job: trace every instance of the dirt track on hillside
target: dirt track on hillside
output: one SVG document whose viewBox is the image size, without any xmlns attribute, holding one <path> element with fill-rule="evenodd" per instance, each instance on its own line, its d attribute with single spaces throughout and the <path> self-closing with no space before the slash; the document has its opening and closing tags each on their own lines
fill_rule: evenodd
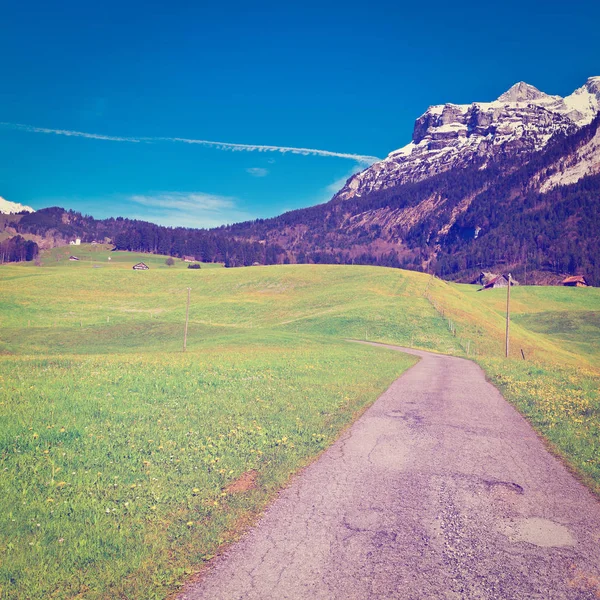
<svg viewBox="0 0 600 600">
<path fill-rule="evenodd" d="M 530 427 L 489 382 L 476 364 L 462 359 L 409 350 L 422 360 L 398 379 L 342 438 L 292 482 L 268 509 L 256 527 L 215 561 L 201 580 L 185 590 L 179 598 L 189 600 L 436 599 L 600 599 L 600 503 L 545 448 Z"/>
</svg>

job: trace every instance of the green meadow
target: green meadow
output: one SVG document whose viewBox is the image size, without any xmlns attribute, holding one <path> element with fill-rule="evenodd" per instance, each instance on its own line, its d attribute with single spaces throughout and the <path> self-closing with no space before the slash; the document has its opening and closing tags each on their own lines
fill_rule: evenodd
<svg viewBox="0 0 600 600">
<path fill-rule="evenodd" d="M 599 354 L 600 294 L 594 289 L 520 287 L 512 289 L 511 359 L 503 359 L 505 290 L 478 291 L 473 286 L 451 285 L 419 273 L 364 266 L 296 265 L 226 269 L 211 264 L 192 271 L 180 260 L 169 268 L 164 257 L 110 252 L 110 247 L 81 245 L 44 252 L 40 264 L 0 266 L 0 598 L 165 598 L 198 569 L 222 546 L 238 536 L 294 472 L 315 458 L 416 359 L 407 355 L 345 341 L 351 339 L 386 342 L 474 358 L 511 401 L 592 486 L 600 484 L 600 358 Z M 182 351 L 188 287 L 190 300 L 187 352 Z M 148 271 L 132 271 L 131 266 L 140 260 L 151 266 Z"/>
</svg>

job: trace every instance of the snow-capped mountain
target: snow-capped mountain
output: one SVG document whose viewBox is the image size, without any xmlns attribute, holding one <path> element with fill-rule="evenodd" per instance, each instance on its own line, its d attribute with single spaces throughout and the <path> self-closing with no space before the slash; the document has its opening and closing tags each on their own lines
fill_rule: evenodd
<svg viewBox="0 0 600 600">
<path fill-rule="evenodd" d="M 88 239 L 112 238 L 119 249 L 168 253 L 179 256 L 193 252 L 204 260 L 216 260 L 218 247 L 223 247 L 228 267 L 261 262 L 269 264 L 290 262 L 368 264 L 414 269 L 461 281 L 472 281 L 482 270 L 494 272 L 510 271 L 517 279 L 535 283 L 560 282 L 565 275 L 582 274 L 594 285 L 600 285 L 600 77 L 593 77 L 567 98 L 547 95 L 527 83 L 518 83 L 493 102 L 431 107 L 416 121 L 412 142 L 354 177 L 327 203 L 293 211 L 270 219 L 259 219 L 207 232 L 157 232 L 157 226 L 125 220 L 98 221 L 54 207 L 21 218 L 15 228 L 17 233 L 64 239 L 82 231 Z M 155 246 L 157 238 L 167 245 Z"/>
<path fill-rule="evenodd" d="M 583 86 L 565 98 L 546 94 L 524 82 L 517 83 L 493 102 L 476 102 L 465 105 L 450 104 L 431 106 L 415 123 L 412 141 L 407 145 L 390 153 L 388 157 L 349 179 L 336 198 L 343 200 L 406 183 L 419 181 L 453 168 L 477 165 L 484 169 L 497 156 L 507 157 L 531 154 L 544 148 L 553 135 L 560 133 L 570 134 L 590 123 L 600 110 L 600 77 L 590 77 Z"/>
<path fill-rule="evenodd" d="M 18 203 L 12 202 L 0 197 L 0 214 L 13 214 L 25 211 L 28 212 L 35 212 L 33 208 Z"/>
<path fill-rule="evenodd" d="M 517 83 L 493 102 L 477 102 L 467 105 L 448 104 L 430 107 L 415 123 L 412 142 L 348 180 L 345 185 L 328 203 L 295 211 L 271 219 L 230 226 L 227 231 L 237 239 L 245 239 L 271 247 L 289 262 L 317 262 L 375 264 L 424 270 L 445 277 L 469 282 L 481 270 L 510 269 L 515 276 L 536 282 L 558 281 L 566 274 L 583 274 L 596 285 L 600 284 L 600 77 L 592 77 L 579 89 L 565 98 L 549 95 L 525 83 Z"/>
</svg>

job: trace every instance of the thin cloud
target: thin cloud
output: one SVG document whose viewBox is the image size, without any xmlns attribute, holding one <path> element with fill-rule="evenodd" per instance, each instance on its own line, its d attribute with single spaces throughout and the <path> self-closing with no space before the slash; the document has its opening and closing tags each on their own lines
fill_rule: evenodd
<svg viewBox="0 0 600 600">
<path fill-rule="evenodd" d="M 246 171 L 248 173 L 254 177 L 265 177 L 269 174 L 269 170 L 265 168 L 255 167 L 251 168 L 247 168 Z"/>
<path fill-rule="evenodd" d="M 369 165 L 381 160 L 373 156 L 343 153 L 317 149 L 266 145 L 242 144 L 177 137 L 131 137 L 113 136 L 69 130 L 45 128 L 22 124 L 0 122 L 0 126 L 31 133 L 52 134 L 108 141 L 136 143 L 144 142 L 148 143 L 161 142 L 182 143 L 210 147 L 222 150 L 253 152 L 275 152 L 283 154 L 289 153 L 307 156 L 333 157 L 353 160 L 362 165 Z"/>
<path fill-rule="evenodd" d="M 72 137 L 80 137 L 84 138 L 109 141 L 122 142 L 138 143 L 143 140 L 132 137 L 110 136 L 99 134 L 90 133 L 68 130 L 54 129 L 31 126 L 29 125 L 0 122 L 0 126 L 6 127 L 17 130 L 24 131 L 31 133 L 38 133 L 62 135 Z"/>
<path fill-rule="evenodd" d="M 140 138 L 140 140 L 147 141 L 160 141 L 177 142 L 207 146 L 223 150 L 240 151 L 276 152 L 284 154 L 288 153 L 309 156 L 334 157 L 354 160 L 360 163 L 369 165 L 382 159 L 377 158 L 377 157 L 337 152 L 308 148 L 242 144 L 183 138 Z"/>
<path fill-rule="evenodd" d="M 249 220 L 255 217 L 237 207 L 237 200 L 231 197 L 197 192 L 161 192 L 154 194 L 133 195 L 124 197 L 123 202 L 143 207 L 144 213 L 131 215 L 131 218 L 138 218 L 172 226 L 190 226 L 207 228 L 219 226 L 225 224 Z"/>
<path fill-rule="evenodd" d="M 186 192 L 165 192 L 154 195 L 132 195 L 127 198 L 129 201 L 149 207 L 176 209 L 185 209 L 198 210 L 217 211 L 225 209 L 230 209 L 235 207 L 235 200 L 230 197 L 208 194 L 200 192 L 184 193 Z"/>
</svg>

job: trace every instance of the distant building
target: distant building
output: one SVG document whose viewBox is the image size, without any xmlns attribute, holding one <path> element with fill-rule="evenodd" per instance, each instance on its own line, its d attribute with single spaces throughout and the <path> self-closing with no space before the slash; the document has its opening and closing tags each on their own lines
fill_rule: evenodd
<svg viewBox="0 0 600 600">
<path fill-rule="evenodd" d="M 70 261 L 79 261 L 79 258 L 75 256 L 71 255 L 69 258 Z"/>
<path fill-rule="evenodd" d="M 141 262 L 133 266 L 133 270 L 148 270 L 149 268 L 145 263 Z"/>
<path fill-rule="evenodd" d="M 568 277 L 562 281 L 562 286 L 579 287 L 588 287 L 589 285 L 585 277 L 581 275 L 573 276 Z"/>
<path fill-rule="evenodd" d="M 81 240 L 80 238 L 76 238 L 73 242 L 73 240 L 68 243 L 71 245 L 79 245 L 81 244 Z"/>
<path fill-rule="evenodd" d="M 191 256 L 185 256 L 181 259 L 185 262 L 190 263 L 196 262 L 196 261 L 195 257 Z"/>
<path fill-rule="evenodd" d="M 501 274 L 493 277 L 487 281 L 479 291 L 486 290 L 484 289 L 503 288 L 508 287 L 509 274 L 505 276 Z M 511 287 L 513 286 L 520 285 L 517 281 L 511 278 Z"/>
<path fill-rule="evenodd" d="M 490 272 L 488 272 L 482 271 L 479 275 L 472 283 L 476 284 L 478 283 L 483 286 L 484 286 L 490 281 L 498 276 L 497 274 Z"/>
</svg>

